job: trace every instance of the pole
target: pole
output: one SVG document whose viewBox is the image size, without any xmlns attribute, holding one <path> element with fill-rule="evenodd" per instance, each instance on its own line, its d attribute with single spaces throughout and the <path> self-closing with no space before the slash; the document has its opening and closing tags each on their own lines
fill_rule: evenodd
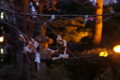
<svg viewBox="0 0 120 80">
<path fill-rule="evenodd" d="M 102 27 L 103 25 L 102 20 L 102 16 L 96 16 L 95 25 L 95 30 L 93 44 L 94 42 L 95 46 L 98 46 L 100 44 L 102 33 Z M 103 0 L 97 0 L 96 3 L 96 15 L 101 15 L 103 11 Z"/>
</svg>

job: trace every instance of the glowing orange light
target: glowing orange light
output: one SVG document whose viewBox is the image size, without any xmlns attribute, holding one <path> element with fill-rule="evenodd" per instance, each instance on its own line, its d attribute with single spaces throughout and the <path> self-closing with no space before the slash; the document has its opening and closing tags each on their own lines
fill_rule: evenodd
<svg viewBox="0 0 120 80">
<path fill-rule="evenodd" d="M 104 52 L 100 52 L 99 55 L 100 56 L 104 56 Z"/>
<path fill-rule="evenodd" d="M 104 57 L 107 57 L 108 55 L 108 53 L 106 53 L 105 52 Z"/>
<path fill-rule="evenodd" d="M 107 57 L 108 55 L 108 53 L 106 52 L 101 52 L 100 51 L 99 56 L 103 57 Z"/>
<path fill-rule="evenodd" d="M 4 37 L 2 35 L 0 38 L 0 42 L 3 42 L 4 41 Z"/>
<path fill-rule="evenodd" d="M 118 45 L 114 47 L 113 50 L 118 53 L 120 53 L 120 45 Z"/>
</svg>

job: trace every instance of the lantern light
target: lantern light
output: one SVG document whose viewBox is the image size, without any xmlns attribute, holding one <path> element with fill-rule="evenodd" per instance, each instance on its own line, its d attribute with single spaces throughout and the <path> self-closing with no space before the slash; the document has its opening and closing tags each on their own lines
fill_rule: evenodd
<svg viewBox="0 0 120 80">
<path fill-rule="evenodd" d="M 120 53 L 120 45 L 116 45 L 113 49 L 115 52 Z"/>
<path fill-rule="evenodd" d="M 108 55 L 109 54 L 105 51 L 106 52 L 100 52 L 99 55 L 101 57 L 107 57 Z"/>
</svg>

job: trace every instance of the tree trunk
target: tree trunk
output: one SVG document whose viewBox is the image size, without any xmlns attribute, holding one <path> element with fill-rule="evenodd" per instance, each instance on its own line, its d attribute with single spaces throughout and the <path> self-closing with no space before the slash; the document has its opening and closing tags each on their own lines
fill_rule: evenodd
<svg viewBox="0 0 120 80">
<path fill-rule="evenodd" d="M 26 55 L 24 55 L 25 56 L 24 65 L 26 66 L 23 66 L 23 70 L 25 70 L 27 72 L 25 77 L 26 79 L 27 80 L 31 80 L 38 79 L 34 76 L 37 76 L 32 74 L 36 74 L 35 67 L 35 61 L 34 63 L 35 54 L 33 53 L 29 53 Z M 26 21 L 24 22 L 23 23 L 27 22 L 25 23 L 28 23 L 26 25 L 24 24 L 22 26 L 22 28 L 26 30 L 21 30 L 24 32 L 22 33 L 24 33 L 29 37 L 33 38 L 31 37 L 33 37 L 33 32 L 34 28 L 33 23 L 29 21 Z M 22 10 L 23 8 L 22 12 L 25 13 L 29 13 L 29 6 L 30 0 L 22 0 L 22 8 L 23 6 Z M 30 16 L 26 16 L 24 17 L 28 20 L 30 20 Z M 23 56 L 22 57 L 23 60 Z M 22 54 L 23 55 L 23 52 Z"/>
<path fill-rule="evenodd" d="M 102 16 L 96 16 L 95 25 L 95 30 L 93 44 L 94 42 L 95 46 L 98 46 L 101 40 L 102 32 L 102 27 L 103 25 L 102 20 Z M 102 8 L 103 10 L 103 0 L 97 0 L 96 3 L 96 15 L 101 15 L 103 11 Z"/>
</svg>

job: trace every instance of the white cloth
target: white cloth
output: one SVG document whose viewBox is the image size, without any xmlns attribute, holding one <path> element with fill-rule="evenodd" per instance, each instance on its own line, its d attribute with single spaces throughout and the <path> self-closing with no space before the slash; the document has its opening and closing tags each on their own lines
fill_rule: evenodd
<svg viewBox="0 0 120 80">
<path fill-rule="evenodd" d="M 41 62 L 40 59 L 40 54 L 39 53 L 35 53 L 35 62 L 40 63 Z"/>
<path fill-rule="evenodd" d="M 56 60 L 62 58 L 68 58 L 69 56 L 69 54 L 61 54 L 57 57 L 53 57 L 52 60 Z"/>
<path fill-rule="evenodd" d="M 19 39 L 22 41 L 26 41 L 22 34 L 19 34 Z"/>
<path fill-rule="evenodd" d="M 55 19 L 55 15 L 51 15 L 51 20 L 54 20 Z"/>
<path fill-rule="evenodd" d="M 25 45 L 23 53 L 24 52 L 30 52 L 31 54 L 32 50 L 30 49 L 26 46 Z"/>
<path fill-rule="evenodd" d="M 85 15 L 85 19 L 84 24 L 85 25 L 88 20 L 88 15 Z"/>
<path fill-rule="evenodd" d="M 39 43 L 36 41 L 34 41 L 34 45 L 35 49 L 39 46 Z"/>
</svg>

